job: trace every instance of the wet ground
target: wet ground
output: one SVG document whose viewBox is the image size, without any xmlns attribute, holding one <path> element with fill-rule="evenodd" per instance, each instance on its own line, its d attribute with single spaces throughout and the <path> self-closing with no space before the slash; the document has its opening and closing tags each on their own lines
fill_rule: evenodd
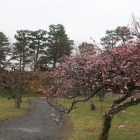
<svg viewBox="0 0 140 140">
<path fill-rule="evenodd" d="M 32 104 L 31 111 L 29 112 L 25 115 L 24 116 L 9 120 L 8 121 L 0 122 L 0 140 L 57 140 L 59 139 L 62 126 L 62 124 L 63 123 L 59 122 L 59 112 L 57 112 L 50 107 L 46 102 L 40 99 L 35 99 L 37 100 L 31 100 L 31 106 Z M 57 116 L 54 118 L 58 121 L 54 121 L 53 119 L 54 115 Z M 52 117 L 51 116 L 52 113 Z"/>
</svg>

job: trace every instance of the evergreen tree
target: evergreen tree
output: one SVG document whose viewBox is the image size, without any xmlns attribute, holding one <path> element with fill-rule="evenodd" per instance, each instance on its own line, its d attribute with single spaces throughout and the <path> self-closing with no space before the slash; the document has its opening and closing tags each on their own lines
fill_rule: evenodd
<svg viewBox="0 0 140 140">
<path fill-rule="evenodd" d="M 30 41 L 29 45 L 31 57 L 32 57 L 34 70 L 35 70 L 36 67 L 39 63 L 39 59 L 41 55 L 43 55 L 44 50 L 46 47 L 46 42 L 47 38 L 46 36 L 47 32 L 44 30 L 39 30 L 35 31 L 30 31 L 30 36 L 29 34 L 30 38 L 29 36 Z"/>
<path fill-rule="evenodd" d="M 131 33 L 129 28 L 125 26 L 120 27 L 122 26 L 118 26 L 115 30 L 116 35 L 119 36 L 120 39 L 122 44 L 125 45 L 127 41 L 133 39 L 133 37 Z"/>
<path fill-rule="evenodd" d="M 127 41 L 131 40 L 132 38 L 133 40 L 133 37 L 131 33 L 129 28 L 125 26 L 119 26 L 114 30 L 107 30 L 106 32 L 106 36 L 101 38 L 101 43 L 105 48 L 110 49 L 115 46 L 120 44 L 121 45 L 125 45 Z"/>
<path fill-rule="evenodd" d="M 13 53 L 14 55 L 16 60 L 19 61 L 19 70 L 20 70 L 24 71 L 25 69 L 26 64 L 29 63 L 30 59 L 29 43 L 29 31 L 27 30 L 18 30 L 16 36 L 15 34 L 16 43 L 14 43 L 15 47 L 14 46 Z"/>
<path fill-rule="evenodd" d="M 72 41 L 70 41 L 65 31 L 65 29 L 63 25 L 62 24 L 59 24 L 55 25 L 50 25 L 49 28 L 47 43 L 47 47 L 48 47 L 45 53 L 46 57 L 46 59 L 47 59 L 49 63 L 53 65 L 53 68 L 55 68 L 57 63 L 62 58 L 66 55 L 70 55 L 71 54 L 72 46 Z"/>
<path fill-rule="evenodd" d="M 105 48 L 109 48 L 107 49 L 114 47 L 120 39 L 117 35 L 116 37 L 116 33 L 115 30 L 107 30 L 106 33 L 105 37 L 102 37 L 101 39 L 101 43 L 104 47 L 105 45 Z"/>
<path fill-rule="evenodd" d="M 6 61 L 7 52 L 8 53 L 10 49 L 9 47 L 9 43 L 10 44 L 8 39 L 3 32 L 0 32 L 0 68 L 1 68 L 3 64 L 4 66 L 4 62 Z"/>
</svg>

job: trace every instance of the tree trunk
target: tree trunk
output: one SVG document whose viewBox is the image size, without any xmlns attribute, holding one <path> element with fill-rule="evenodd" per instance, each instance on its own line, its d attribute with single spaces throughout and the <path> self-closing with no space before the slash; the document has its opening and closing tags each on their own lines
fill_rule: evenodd
<svg viewBox="0 0 140 140">
<path fill-rule="evenodd" d="M 19 98 L 15 98 L 15 108 L 20 109 L 20 99 Z"/>
<path fill-rule="evenodd" d="M 103 127 L 102 132 L 99 138 L 99 140 L 108 140 L 109 132 L 111 127 L 112 117 L 111 118 L 109 114 L 105 114 L 104 119 Z"/>
<path fill-rule="evenodd" d="M 38 39 L 38 44 L 37 49 L 34 50 L 34 72 L 36 70 L 38 63 L 39 54 L 40 48 L 40 41 Z"/>
<path fill-rule="evenodd" d="M 19 68 L 21 72 L 22 66 L 22 54 L 20 54 L 20 68 Z"/>
<path fill-rule="evenodd" d="M 23 51 L 23 62 L 22 71 L 24 71 L 25 67 L 25 51 Z"/>
<path fill-rule="evenodd" d="M 22 103 L 22 96 L 20 96 L 19 99 L 20 103 Z"/>
</svg>

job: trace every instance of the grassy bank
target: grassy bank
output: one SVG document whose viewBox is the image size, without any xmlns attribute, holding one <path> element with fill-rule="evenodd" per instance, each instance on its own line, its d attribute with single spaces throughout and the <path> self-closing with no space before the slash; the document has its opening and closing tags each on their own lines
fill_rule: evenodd
<svg viewBox="0 0 140 140">
<path fill-rule="evenodd" d="M 103 119 L 101 114 L 105 112 L 109 109 L 109 107 L 113 101 L 113 98 L 111 98 L 107 100 L 102 103 L 103 108 L 102 106 L 103 111 L 101 113 L 101 103 L 98 98 L 94 99 L 94 102 L 96 106 L 96 110 L 91 112 L 89 102 L 84 103 L 80 103 L 77 105 L 77 109 L 74 109 L 68 116 L 68 121 L 66 122 L 66 126 L 65 126 L 67 130 L 65 135 L 67 135 L 68 139 L 69 140 L 97 140 L 102 128 L 102 123 Z M 134 107 L 131 107 L 125 111 L 117 115 L 114 119 L 112 123 L 112 126 L 110 134 L 109 140 L 139 140 L 140 138 L 140 105 L 138 105 Z M 61 99 L 61 101 L 59 101 L 67 106 L 69 106 L 70 105 L 71 101 L 65 99 Z M 125 126 L 122 128 L 118 128 L 122 123 Z"/>
</svg>

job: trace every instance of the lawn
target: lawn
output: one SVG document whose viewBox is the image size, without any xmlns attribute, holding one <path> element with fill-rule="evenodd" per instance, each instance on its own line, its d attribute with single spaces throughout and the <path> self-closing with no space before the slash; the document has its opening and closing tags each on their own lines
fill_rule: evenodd
<svg viewBox="0 0 140 140">
<path fill-rule="evenodd" d="M 96 106 L 96 110 L 91 112 L 89 102 L 77 104 L 77 109 L 75 109 L 68 115 L 67 116 L 68 120 L 66 121 L 65 128 L 66 130 L 65 135 L 67 136 L 68 140 L 97 140 L 102 128 L 102 126 L 103 118 L 101 114 L 102 114 L 108 110 L 114 97 L 108 99 L 102 103 L 102 107 L 103 111 L 101 113 L 101 103 L 97 97 L 96 99 L 95 97 L 94 102 Z M 109 140 L 140 140 L 140 105 L 138 105 L 134 107 L 131 107 L 125 111 L 117 115 L 114 119 L 112 123 L 112 128 L 111 128 Z M 69 106 L 71 102 L 70 100 L 62 99 L 59 101 L 62 103 L 66 105 L 64 106 Z M 122 123 L 124 126 L 124 128 L 118 128 Z"/>
<path fill-rule="evenodd" d="M 15 109 L 15 103 L 13 98 L 12 100 L 12 98 L 8 100 L 8 97 L 10 97 L 8 93 L 9 92 L 3 91 L 1 91 L 0 94 L 0 121 L 9 119 L 23 115 L 28 112 L 30 108 L 29 99 L 29 98 L 33 98 L 37 96 L 32 94 L 27 94 L 23 95 L 22 101 L 24 102 L 22 103 L 21 104 L 21 109 Z"/>
<path fill-rule="evenodd" d="M 16 117 L 20 116 L 24 114 L 29 110 L 30 106 L 27 98 L 23 98 L 23 103 L 21 105 L 21 109 L 15 109 L 15 107 L 14 100 L 12 99 L 8 100 L 7 98 L 1 97 L 0 98 L 0 121 L 10 119 L 14 117 Z"/>
</svg>

